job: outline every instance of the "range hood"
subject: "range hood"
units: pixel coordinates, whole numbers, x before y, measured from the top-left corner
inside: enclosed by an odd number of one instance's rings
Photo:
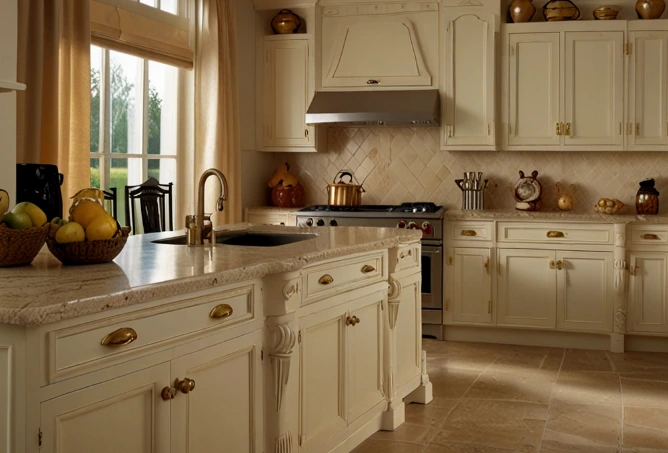
[[[435,127],[439,125],[439,90],[403,90],[399,91],[317,91],[306,113],[306,124],[335,124],[347,126],[376,126],[380,125],[391,126],[428,126]]]

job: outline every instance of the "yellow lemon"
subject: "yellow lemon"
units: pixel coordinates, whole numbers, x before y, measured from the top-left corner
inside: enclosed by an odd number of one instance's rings
[[[112,239],[117,230],[117,223],[113,217],[105,213],[94,218],[94,220],[90,223],[86,229],[86,237],[88,241]]]
[[[102,205],[92,200],[82,200],[73,207],[70,213],[73,221],[79,223],[85,230],[95,218],[106,213]]]
[[[81,242],[85,240],[85,232],[82,226],[75,222],[70,222],[60,227],[57,231],[55,237],[56,242],[60,243]]]

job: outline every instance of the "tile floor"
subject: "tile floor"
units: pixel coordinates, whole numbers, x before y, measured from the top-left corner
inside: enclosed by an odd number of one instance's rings
[[[434,399],[428,406],[412,404],[406,407],[406,422],[393,432],[378,432],[358,447],[353,453],[508,453],[512,452],[567,453],[577,452],[596,453],[651,453],[668,452],[668,354],[630,352],[621,354],[599,351],[504,345],[449,342],[424,340],[423,347],[428,353],[428,372],[433,383]]]

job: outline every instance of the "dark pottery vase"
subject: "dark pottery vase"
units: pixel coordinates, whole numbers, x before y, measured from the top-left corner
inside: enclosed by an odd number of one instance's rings
[[[536,13],[536,9],[531,0],[513,0],[509,8],[509,12],[510,16],[514,23],[530,22]]]
[[[638,0],[635,8],[639,19],[656,19],[660,18],[664,11],[666,7],[665,0]]]
[[[657,215],[659,211],[659,193],[655,188],[655,179],[647,179],[640,182],[640,187],[636,196],[636,211],[638,215]]]

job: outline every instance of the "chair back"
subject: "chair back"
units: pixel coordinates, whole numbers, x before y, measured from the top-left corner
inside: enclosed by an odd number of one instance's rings
[[[151,177],[141,185],[125,186],[125,194],[126,202],[125,206],[126,216],[126,225],[132,227],[132,234],[137,234],[137,223],[135,206],[135,202],[139,199],[139,209],[144,233],[160,232],[173,230],[173,200],[172,196],[173,183],[160,184],[155,178]]]
[[[103,190],[104,198],[105,201],[109,201],[111,210],[110,214],[115,218],[113,219],[118,219],[117,210],[117,187],[112,187],[109,191]],[[106,205],[105,208],[106,210]]]

